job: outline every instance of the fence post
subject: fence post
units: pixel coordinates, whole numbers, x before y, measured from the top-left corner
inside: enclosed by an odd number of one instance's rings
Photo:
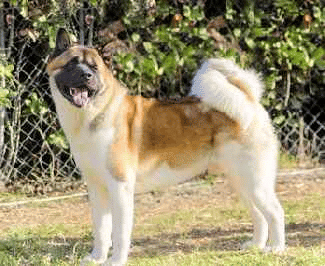
[[[1,4],[0,11],[0,65],[2,65],[6,56],[5,45],[5,41],[4,22],[4,11]],[[5,112],[5,108],[1,106],[0,107],[0,162],[2,162],[4,145],[4,126]],[[5,79],[4,75],[1,79],[0,88],[4,88],[5,86]],[[0,171],[0,182],[1,182],[3,178],[1,168]]]
[[[299,115],[298,121],[299,125],[299,142],[297,156],[298,154],[298,163],[300,167],[306,167],[306,152],[304,140],[304,127],[305,129],[304,119],[302,115]]]

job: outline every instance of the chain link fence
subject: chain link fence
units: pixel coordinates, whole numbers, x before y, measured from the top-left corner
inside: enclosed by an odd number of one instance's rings
[[[11,93],[10,101],[0,106],[0,162],[1,180],[6,182],[9,187],[21,183],[23,187],[29,186],[31,190],[50,190],[54,187],[61,188],[75,184],[80,180],[80,174],[74,162],[67,144],[62,136],[63,134],[58,121],[53,101],[49,91],[48,78],[45,69],[49,52],[49,39],[39,35],[39,30],[32,25],[32,21],[22,13],[20,7],[7,4],[0,4],[0,66],[3,70],[0,79],[0,93]],[[322,95],[310,96],[299,109],[290,112],[278,110],[284,118],[283,122],[275,127],[284,152],[297,156],[301,161],[310,161],[321,163],[325,158],[325,129],[324,122],[325,118]],[[99,16],[98,10],[90,6],[80,8],[72,14],[65,11],[66,1],[61,1],[62,7],[60,16],[64,17],[67,28],[80,38],[80,42],[90,46],[99,41],[105,30],[98,30],[94,17]],[[104,44],[107,46],[117,39],[114,38]],[[12,64],[13,70],[5,75],[6,68],[9,71]],[[151,6],[155,1],[149,1]],[[272,116],[273,109],[269,110]],[[121,26],[119,21],[116,25]]]
[[[0,58],[2,68],[11,70],[11,74],[1,76],[1,89],[11,92],[10,102],[1,109],[1,118],[0,125],[1,129],[0,144],[1,150],[0,167],[1,178],[9,188],[22,189],[27,193],[46,192],[55,189],[63,190],[70,186],[76,186],[80,178],[80,174],[67,145],[60,137],[63,134],[58,121],[49,87],[47,74],[45,70],[49,52],[49,38],[42,38],[27,17],[23,16],[20,7],[4,3],[4,5],[0,10]]]
[[[296,157],[296,160],[301,167],[314,167],[323,164],[325,159],[325,115],[323,106],[321,103],[325,98],[311,98],[306,101],[300,110],[292,112],[289,116],[286,112],[283,112],[285,119],[281,126],[275,125],[276,131],[281,143],[282,152]]]

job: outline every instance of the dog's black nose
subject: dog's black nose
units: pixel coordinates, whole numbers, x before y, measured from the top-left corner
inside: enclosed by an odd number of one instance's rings
[[[90,72],[83,72],[81,75],[81,76],[83,79],[88,80],[92,78],[93,76],[94,75]]]

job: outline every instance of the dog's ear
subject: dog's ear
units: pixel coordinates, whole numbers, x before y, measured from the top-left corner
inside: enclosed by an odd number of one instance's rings
[[[56,40],[56,45],[54,53],[55,56],[57,56],[61,54],[65,51],[69,49],[72,45],[72,42],[68,33],[65,29],[61,28],[60,28],[57,33]]]

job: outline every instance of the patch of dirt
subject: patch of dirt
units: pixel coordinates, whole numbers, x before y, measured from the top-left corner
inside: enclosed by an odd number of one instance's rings
[[[53,202],[46,204],[46,206],[33,207],[27,206],[22,207],[6,208],[0,208],[0,231],[6,230],[10,228],[15,228],[18,226],[29,226],[61,224],[89,224],[91,221],[90,216],[90,212],[87,200],[83,199],[75,202],[61,202],[59,203]]]
[[[136,227],[150,217],[180,210],[222,205],[230,206],[237,197],[230,188],[226,178],[221,177],[214,180],[214,185],[209,185],[205,182],[195,181],[176,186],[159,192],[136,195]],[[187,234],[185,239],[176,233],[161,232],[160,236],[137,238],[133,240],[134,246],[131,255],[152,254],[158,252],[192,251],[195,247],[206,248],[212,248],[218,250],[239,250],[239,241],[229,240],[231,236],[252,233],[252,226],[248,224],[235,224],[231,223],[224,228],[193,228]],[[71,200],[59,202],[51,202],[41,205],[37,205],[14,207],[0,207],[0,232],[19,226],[33,226],[47,224],[66,224],[87,225],[91,223],[90,209],[86,197],[82,197],[77,200]],[[307,194],[317,194],[325,198],[325,169],[318,169],[310,171],[289,171],[279,173],[277,187],[278,195],[282,201],[303,199]],[[318,243],[325,243],[325,239],[321,239],[320,230],[325,230],[325,220],[314,220],[307,223],[287,225],[288,245],[293,246],[300,245],[307,246]]]

